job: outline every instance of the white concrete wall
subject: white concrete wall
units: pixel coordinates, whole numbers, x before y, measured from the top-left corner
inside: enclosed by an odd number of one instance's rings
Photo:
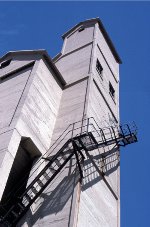
[[[80,34],[77,30],[70,35],[65,40],[62,53],[64,53],[56,63],[57,66],[62,73],[67,83],[71,83],[81,79],[84,76],[90,76],[87,89],[84,106],[82,106],[84,116],[89,117],[94,117],[100,127],[118,124],[119,120],[119,66],[114,57],[109,47],[99,29],[98,24],[94,25],[90,25],[92,29],[86,28]],[[118,166],[118,150],[112,150],[112,146],[110,146],[90,153],[97,156],[101,153],[110,151],[114,153],[106,159],[101,160],[101,162],[94,160],[98,166],[99,169],[105,173],[105,178],[109,185],[109,188],[102,178],[87,158],[85,162],[84,173],[85,177],[81,188],[80,201],[77,207],[79,208],[74,225],[80,227],[89,226],[87,227],[96,226],[94,227],[100,226],[119,227],[119,170],[117,170]],[[76,116],[75,120],[79,120],[78,116],[79,109],[76,108],[72,114],[72,105],[70,101],[74,99],[71,94],[81,101],[81,105],[83,105],[81,98],[79,99],[79,93],[82,88],[77,93],[73,86],[73,90],[67,90],[63,92],[63,96],[59,113],[63,112],[58,117],[58,126],[56,122],[55,130],[59,132],[62,126],[66,125],[73,121],[75,116]],[[96,69],[96,61],[98,58],[103,68],[103,81],[101,78]],[[113,100],[109,93],[109,83],[110,81],[115,90],[115,100]],[[84,90],[83,82],[77,86],[82,86]],[[87,171],[88,165],[90,165],[88,172]],[[87,43],[90,45],[83,46]],[[115,193],[117,197],[113,197]]]
[[[33,68],[29,66],[28,68],[24,69],[22,69],[19,73],[15,72],[16,68],[20,68],[26,65],[30,62],[28,61],[22,61],[21,64],[18,62],[12,61],[10,65],[9,64],[8,69],[5,68],[0,70],[1,78],[2,76],[3,78],[0,82],[0,116],[1,120],[0,125],[0,134],[1,146],[0,151],[1,149],[0,164],[0,179],[2,179],[0,183],[0,200],[3,193],[7,180],[15,155],[16,152],[20,141],[20,137],[19,133],[15,130],[13,125],[16,124],[16,119],[15,115],[17,112],[20,113],[20,109],[22,96],[32,69]],[[5,76],[8,72],[14,74],[7,76],[5,79],[3,76]],[[13,67],[14,64],[14,69]]]
[[[29,137],[37,148],[39,149],[41,153],[45,153],[49,148],[54,127],[57,115],[61,97],[62,93],[62,89],[60,85],[56,80],[56,76],[54,72],[49,69],[46,63],[42,59],[36,62],[33,68],[29,67],[26,69],[17,73],[14,72],[14,68],[11,66],[12,76],[7,78],[1,82],[0,86],[1,92],[1,103],[0,108],[1,117],[3,117],[3,121],[1,125],[1,129],[0,140],[2,141],[1,146],[1,167],[0,172],[2,181],[0,187],[0,199],[2,195],[8,178],[8,176],[10,171],[22,137]],[[15,68],[26,63],[27,64],[26,60],[21,59],[21,62],[18,60],[13,64]],[[4,76],[5,74],[1,75]]]
[[[9,127],[13,119],[13,116],[15,112],[22,94],[24,88],[31,71],[32,68],[31,67],[29,68],[24,70],[18,73],[13,73],[13,75],[8,77],[8,78],[2,80],[0,84],[0,124],[0,128]]]
[[[63,76],[63,77],[66,81],[68,85],[69,84],[79,80],[87,76],[89,72],[89,68],[91,56],[92,44],[89,44],[89,45],[81,49],[67,55],[63,55],[61,59],[60,60],[56,62],[56,65],[59,70]]]
[[[12,165],[15,157],[16,151],[19,145],[20,141],[20,137],[19,133],[15,130],[9,130],[11,131],[7,131],[1,134],[0,135],[1,148],[0,153],[0,189],[0,200],[3,194],[4,189],[7,182],[7,181],[10,171]]]
[[[43,226],[54,226],[52,227],[61,226],[72,226],[73,224],[75,209],[74,205],[77,192],[77,188],[79,180],[79,175],[76,166],[76,161],[74,156],[51,184],[44,191],[41,196],[32,207],[31,211],[22,219],[18,226]],[[59,109],[52,137],[52,143],[56,140],[68,126],[70,124],[74,122],[82,119],[84,109],[86,93],[87,85],[87,79],[81,82],[67,88],[63,92]],[[64,135],[66,135],[65,137],[58,147],[50,154],[53,155],[59,150],[66,141],[71,138],[73,132],[68,132],[73,128],[69,128]],[[79,132],[77,129],[76,134]]]
[[[11,125],[11,129],[17,128],[5,136],[0,137],[0,140],[6,141],[6,145],[3,146],[1,150],[4,162],[2,164],[3,169],[7,168],[6,162],[5,158],[9,156],[8,147],[13,149],[13,155],[10,159],[8,171],[5,178],[4,183],[1,188],[5,187],[8,175],[17,151],[21,137],[30,137],[42,154],[49,148],[50,144],[54,142],[71,123],[80,120],[84,117],[95,117],[100,127],[111,124],[114,119],[119,120],[119,89],[118,85],[119,77],[119,67],[105,39],[99,30],[98,25],[86,24],[86,29],[80,32],[76,31],[66,38],[64,44],[61,57],[57,60],[56,65],[62,74],[67,83],[64,89],[56,82],[56,76],[42,59],[36,61],[25,89],[20,100]],[[108,227],[119,227],[119,202],[114,195],[119,196],[119,173],[116,169],[111,172],[109,168],[116,167],[111,164],[113,158],[110,156],[107,165],[105,160],[98,160],[95,156],[112,149],[112,146],[98,150],[92,151],[94,160],[98,166],[98,170],[106,174],[103,178],[87,157],[85,162],[83,183],[80,190],[78,181],[79,177],[74,158],[69,162],[52,184],[49,185],[18,225],[19,226],[35,226],[70,227],[74,226],[79,227]],[[98,58],[103,68],[103,82],[96,70],[96,59]],[[111,82],[116,92],[115,102],[109,94],[109,81]],[[60,146],[72,135],[68,134],[60,145]],[[11,145],[17,140],[15,148]],[[21,62],[25,59],[21,56]],[[105,163],[105,169],[101,166]],[[8,124],[6,121],[7,130],[8,132]],[[114,155],[117,157],[117,150]],[[59,151],[55,150],[53,154]],[[7,155],[3,154],[5,150]],[[79,193],[80,195],[80,203],[79,200]]]
[[[83,117],[84,112],[84,108],[86,96],[87,83],[87,79],[85,79],[85,80],[81,82],[69,87],[64,90],[63,91],[61,102],[60,106],[59,111],[56,122],[53,137],[53,141],[55,141],[68,126],[68,125],[73,123],[77,121],[81,121]]]
[[[75,51],[72,53],[68,53],[67,55],[63,55],[61,59],[55,63],[56,65],[63,76],[67,83],[66,87],[63,90],[62,96],[56,121],[52,137],[52,144],[58,138],[69,125],[77,121],[81,121],[84,115],[86,100],[88,83],[88,76],[91,57],[91,53],[92,45],[90,44],[85,47],[79,50],[75,48],[83,46],[85,35],[86,34],[81,32],[83,36],[83,41],[82,46],[78,41],[75,43],[69,42],[65,47],[67,51]],[[29,211],[25,217],[20,223],[19,225],[24,226],[42,226],[40,225],[49,226],[73,226],[74,222],[75,214],[76,210],[75,209],[77,191],[79,178],[78,173],[75,162],[75,160],[71,160],[66,166],[56,179],[42,194],[42,195],[31,209],[31,215]],[[67,134],[67,132],[71,130],[70,128],[66,131],[67,135],[60,144],[59,148],[70,138],[72,133]],[[93,35],[93,28],[87,28],[91,35]],[[54,154],[60,149],[56,149],[50,154]],[[85,44],[89,42],[88,37]],[[79,133],[79,129],[75,133]],[[55,94],[57,91],[55,88]],[[40,207],[39,204],[43,204]],[[87,31],[86,36],[87,38]]]
[[[93,41],[93,38],[94,26],[85,26],[85,29],[83,31],[79,32],[79,28],[78,28],[70,34],[65,38],[63,47],[62,51],[63,55],[64,55],[68,53],[85,45]]]
[[[90,187],[85,191],[81,191],[80,200],[79,210],[78,217],[78,221],[77,226],[80,227],[93,227],[91,226],[98,227],[116,227],[117,225],[116,221],[117,217],[117,204],[114,198],[111,194],[108,188],[103,181],[103,179],[99,179],[99,182],[98,182]]]
[[[50,147],[51,139],[58,111],[59,106],[62,93],[62,90],[59,84],[56,82],[55,77],[52,72],[48,69],[43,60],[40,60],[39,64],[37,67],[33,80],[26,98],[25,103],[21,111],[20,117],[16,127],[22,136],[28,137],[32,138],[33,141],[39,149],[44,152]]]
[[[119,65],[116,61],[116,60],[113,55],[102,33],[99,28],[98,24],[96,24],[96,41],[104,55],[108,62],[110,67],[111,68],[113,72],[116,77],[117,80],[119,80]]]
[[[116,199],[111,191],[104,181],[104,179],[97,173],[96,169],[92,165],[87,171],[87,167],[85,164],[84,171],[84,179],[81,191],[78,218],[77,227],[82,227],[86,226],[91,227],[95,226],[96,227],[100,226],[105,227],[119,227],[119,218],[118,216],[120,203],[119,194],[119,174],[118,165],[118,152],[116,149],[112,156],[111,155],[105,159],[101,159],[100,163],[95,158],[94,160],[98,167],[101,172],[104,172],[104,177],[108,183],[112,190],[118,198],[118,200]],[[92,61],[91,72],[91,76],[88,90],[87,113],[87,117],[94,117],[100,127],[105,127],[113,124],[119,122],[119,86],[118,82],[119,76],[119,66],[111,52],[104,38],[99,29],[97,24],[95,27],[93,55]],[[109,146],[101,149],[90,152],[93,157],[107,151],[113,152],[113,146]],[[96,69],[96,63],[97,57],[103,68],[102,77],[98,73]],[[112,98],[109,93],[109,80],[113,86],[115,90],[115,102]],[[85,162],[89,162],[88,157]],[[104,164],[105,168],[102,167]]]

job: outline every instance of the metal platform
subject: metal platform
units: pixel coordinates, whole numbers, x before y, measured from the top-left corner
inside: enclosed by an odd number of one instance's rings
[[[13,195],[10,193],[6,204],[0,206],[0,226],[16,226],[16,224],[27,211],[34,202],[41,194],[44,190],[53,180],[57,175],[65,166],[72,157],[76,157],[81,179],[83,178],[82,169],[82,165],[84,161],[84,153],[89,152],[95,149],[110,145],[125,146],[132,143],[137,142],[137,130],[135,124],[129,125],[128,124],[121,126],[100,128],[96,122],[93,118],[89,118],[69,125],[68,127],[48,151],[48,152],[41,157],[39,161],[35,164],[33,173],[29,176],[32,179],[36,170],[46,161],[46,164],[41,171],[32,181],[28,186],[24,185],[23,178],[16,191]],[[20,197],[20,193],[25,186],[26,188]],[[63,144],[63,146],[60,145]]]

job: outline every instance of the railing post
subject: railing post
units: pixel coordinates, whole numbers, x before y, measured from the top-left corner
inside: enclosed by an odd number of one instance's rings
[[[114,138],[116,142],[117,145],[118,143],[115,131],[112,125],[111,128],[114,135]]]
[[[102,140],[105,144],[106,142],[106,140],[105,135],[102,129],[100,129],[100,134],[102,138]]]
[[[81,131],[80,136],[82,134],[82,130],[84,118],[82,118],[81,125]]]
[[[123,137],[125,136],[124,133],[122,126],[121,125],[119,126]]]
[[[72,126],[72,131],[71,138],[73,138],[74,131],[75,123],[73,123]]]
[[[130,135],[132,135],[132,133],[128,124],[127,123],[127,127],[129,131]]]
[[[89,131],[89,118],[87,118],[87,134]]]

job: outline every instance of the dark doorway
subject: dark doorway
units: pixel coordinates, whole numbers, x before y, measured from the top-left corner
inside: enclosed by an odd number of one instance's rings
[[[10,209],[10,208],[21,194],[25,191],[30,173],[33,166],[33,165],[38,158],[41,154],[38,150],[33,144],[30,139],[23,139],[20,144],[10,172],[5,189],[0,204],[0,216],[3,216],[3,212],[4,213]],[[30,147],[31,149],[28,148]]]

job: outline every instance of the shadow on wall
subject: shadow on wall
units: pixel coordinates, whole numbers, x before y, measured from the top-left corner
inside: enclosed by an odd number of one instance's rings
[[[33,215],[30,210],[25,217],[26,222],[29,222],[27,226],[32,226],[39,220],[45,218],[50,215],[54,215],[54,220],[57,214],[58,216],[60,211],[62,211],[65,206],[69,206],[71,209],[73,198],[75,188],[79,181],[80,175],[78,169],[76,168],[76,164],[75,159],[69,163],[68,167],[64,168],[61,172],[47,188],[41,196],[36,203],[36,208]],[[100,170],[106,175],[110,174],[118,168],[119,162],[118,151],[118,147],[114,147],[114,148],[102,154],[92,155],[92,158]],[[86,159],[84,163],[84,178],[82,184],[82,191],[83,191],[92,186],[101,180],[102,178],[97,171],[93,165],[90,159]],[[30,217],[32,219],[30,222]],[[50,223],[50,219],[48,222]]]
[[[59,212],[63,209],[66,204],[71,208],[72,204],[72,200],[74,192],[75,187],[79,181],[79,173],[77,168],[76,167],[76,163],[74,158],[73,161],[70,161],[69,166],[63,169],[60,173],[54,180],[45,190],[40,197],[36,202],[36,209],[34,210],[34,214],[31,214],[31,210],[27,213],[24,219],[27,224],[27,226],[33,226],[37,221],[38,220],[42,219],[45,217],[53,214],[54,216],[59,215]],[[52,220],[55,221],[55,218]],[[50,219],[48,222],[50,223]],[[59,180],[62,179],[61,181]],[[30,219],[31,216],[31,221]]]
[[[101,154],[91,155],[91,157],[103,175],[103,176],[107,176],[114,172],[118,167],[120,163],[120,159],[117,146],[115,146],[115,147],[106,152],[105,152]],[[91,162],[91,160],[90,159],[86,159],[84,163],[84,177],[82,185],[82,192],[95,184],[101,180],[102,180],[102,176],[98,173],[96,169]]]

